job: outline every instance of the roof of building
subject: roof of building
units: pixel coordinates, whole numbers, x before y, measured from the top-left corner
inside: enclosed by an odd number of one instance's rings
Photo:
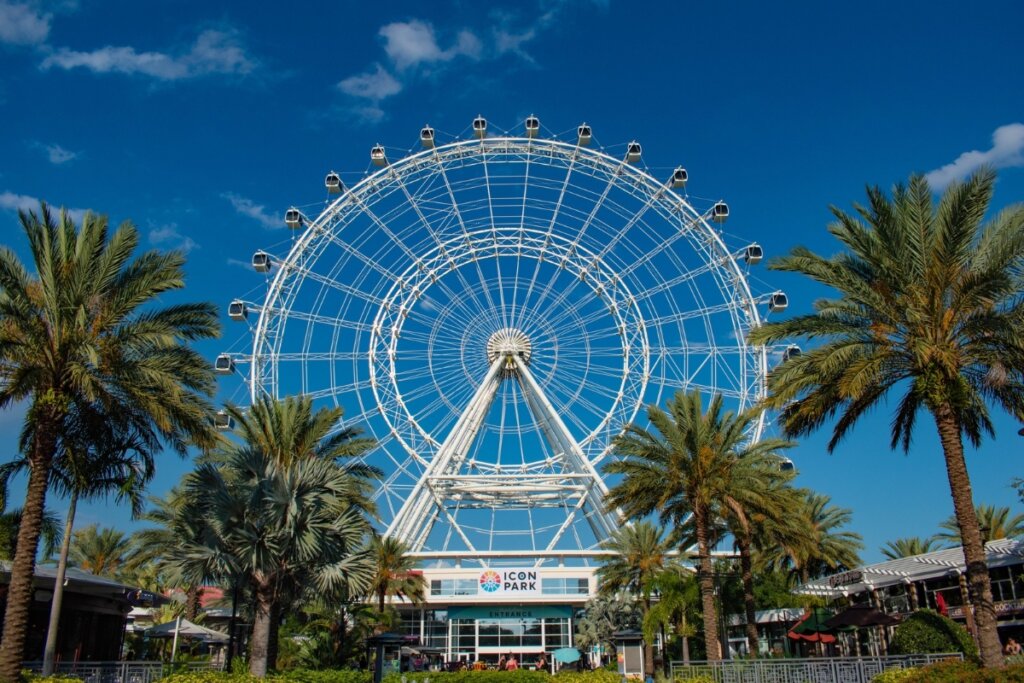
[[[962,547],[957,546],[928,553],[868,565],[849,571],[815,580],[797,588],[795,592],[835,597],[898,584],[937,578],[966,571]],[[1011,565],[1020,564],[1024,561],[1024,542],[1013,539],[1001,539],[986,543],[986,558],[989,569]]]

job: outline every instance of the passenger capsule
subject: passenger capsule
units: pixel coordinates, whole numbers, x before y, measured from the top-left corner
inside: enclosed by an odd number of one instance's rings
[[[234,373],[235,365],[234,361],[229,354],[219,354],[215,360],[214,368],[216,373],[224,375]]]
[[[287,210],[285,214],[285,222],[288,227],[292,229],[298,229],[302,227],[303,221],[303,217],[297,208],[292,207]]]
[[[795,465],[791,459],[787,458],[782,458],[779,467],[780,471],[785,472],[791,472],[795,470]]]
[[[783,352],[782,357],[783,362],[784,362],[801,355],[802,351],[800,347],[794,344],[790,344]]]
[[[261,273],[268,273],[272,268],[272,259],[270,255],[263,251],[257,251],[252,258],[252,265],[254,270]]]
[[[757,265],[763,258],[763,250],[761,246],[755,243],[750,245],[745,248],[743,258],[748,265]]]
[[[487,120],[481,116],[477,116],[472,123],[472,127],[474,134],[477,138],[482,139],[485,137],[487,128]]]
[[[727,203],[719,201],[721,202],[716,202],[712,208],[712,220],[720,224],[727,221],[729,214],[729,209]]]
[[[248,312],[246,304],[243,301],[235,299],[229,304],[228,311],[229,318],[236,321],[241,321],[247,319]]]
[[[371,148],[370,157],[373,164],[379,167],[384,167],[387,163],[384,147],[378,144]]]
[[[677,167],[673,173],[671,181],[671,186],[674,188],[684,188],[688,180],[688,175],[686,169],[682,167]]]
[[[525,124],[526,133],[527,137],[532,138],[536,137],[539,132],[540,126],[540,122],[538,118],[534,116],[531,116],[526,119]]]
[[[642,147],[638,142],[632,141],[627,145],[626,161],[629,163],[635,163],[640,160],[642,152]]]
[[[340,194],[344,188],[339,175],[332,171],[325,176],[325,185],[330,195],[331,194]]]
[[[773,293],[770,297],[768,307],[770,312],[777,312],[785,310],[788,306],[788,297],[782,291]]]
[[[578,127],[578,146],[588,146],[592,139],[592,130],[590,126],[584,123]]]
[[[234,429],[235,424],[233,418],[225,411],[221,410],[216,412],[214,416],[214,426],[219,431],[230,431]]]
[[[435,146],[435,130],[428,125],[421,129],[420,136],[420,141],[423,148],[430,149]]]

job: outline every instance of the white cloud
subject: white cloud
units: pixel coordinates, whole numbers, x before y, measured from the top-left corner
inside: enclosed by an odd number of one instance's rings
[[[997,168],[1024,166],[1024,123],[1014,123],[998,127],[992,135],[993,144],[991,148],[985,151],[974,150],[962,153],[956,160],[926,174],[926,178],[933,189],[941,190],[953,182],[962,180],[983,165],[990,165]]]
[[[160,52],[138,52],[132,47],[120,47],[108,46],[91,51],[75,51],[63,47],[46,57],[40,66],[43,70],[55,67],[65,69],[84,68],[97,73],[138,74],[166,81],[173,81],[210,75],[245,75],[251,73],[257,66],[256,62],[248,56],[236,33],[231,31],[207,30],[200,33],[188,52],[177,55]]]
[[[40,199],[32,196],[18,194],[8,191],[0,192],[0,209],[11,211],[33,211],[38,215],[40,212]],[[87,210],[85,209],[58,207],[51,204],[49,207],[55,216],[59,214],[61,208],[64,208],[75,222],[80,224]]]
[[[233,258],[228,258],[226,261],[227,264],[231,266],[244,268],[251,271],[256,272],[253,267],[251,262],[239,259]]]
[[[45,146],[49,161],[54,164],[59,165],[66,163],[75,159],[79,154],[66,149],[57,144]]]
[[[56,165],[61,165],[69,162],[77,158],[80,154],[64,148],[58,144],[46,144],[39,142],[30,142],[30,146],[44,152],[50,162]]]
[[[382,27],[378,33],[385,38],[385,52],[399,70],[404,70],[423,63],[444,62],[449,61],[461,55],[479,59],[482,48],[480,41],[472,32],[465,30],[459,32],[455,44],[443,51],[438,44],[433,26],[425,21],[413,20],[408,22],[395,22]]]
[[[257,204],[252,200],[233,193],[225,193],[220,196],[229,201],[237,212],[253,219],[269,229],[280,228],[283,224],[283,218],[267,213],[264,206]]]
[[[182,235],[177,228],[176,224],[172,223],[151,229],[148,233],[148,239],[151,244],[166,248],[176,249],[181,251],[187,253],[200,246],[192,238]]]
[[[41,14],[33,5],[13,3],[4,0],[0,0],[0,42],[15,45],[38,45],[45,42],[49,34],[52,14]]]
[[[402,90],[402,84],[378,63],[372,71],[352,76],[340,81],[337,87],[343,92],[354,97],[366,99],[376,103],[396,94]]]

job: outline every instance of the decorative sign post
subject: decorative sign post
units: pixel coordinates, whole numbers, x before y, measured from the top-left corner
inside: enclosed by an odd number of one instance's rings
[[[367,638],[367,645],[374,649],[375,655],[373,678],[373,683],[381,683],[385,674],[399,671],[399,665],[401,654],[401,648],[405,641],[405,637],[401,634],[395,633],[384,633]]]
[[[618,665],[618,671],[623,680],[644,680],[645,675],[644,668],[644,657],[643,636],[641,632],[633,630],[617,631],[613,635]]]

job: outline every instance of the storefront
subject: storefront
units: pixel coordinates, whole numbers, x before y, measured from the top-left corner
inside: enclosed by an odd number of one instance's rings
[[[427,602],[419,608],[399,604],[403,633],[417,636],[423,648],[443,652],[446,662],[483,662],[495,665],[501,656],[515,655],[523,668],[532,668],[543,652],[549,661],[554,650],[572,646],[574,626],[577,614],[596,589],[595,569],[583,567],[571,568],[549,568],[429,569],[423,570],[427,588]]]

